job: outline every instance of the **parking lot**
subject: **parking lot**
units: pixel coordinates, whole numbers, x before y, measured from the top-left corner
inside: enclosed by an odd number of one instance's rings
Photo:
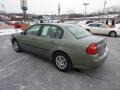
[[[101,67],[96,70],[93,71],[73,70],[67,73],[64,73],[57,70],[52,64],[52,63],[47,60],[29,53],[25,52],[21,53],[16,53],[13,49],[10,40],[10,35],[3,35],[5,36],[0,36],[0,90],[120,90],[120,37],[116,37],[116,38],[113,37],[101,36],[106,38],[108,47],[109,49],[109,55],[106,61]]]

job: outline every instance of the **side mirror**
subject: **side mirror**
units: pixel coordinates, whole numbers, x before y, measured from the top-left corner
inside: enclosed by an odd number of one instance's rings
[[[25,35],[25,32],[21,32],[22,35]]]

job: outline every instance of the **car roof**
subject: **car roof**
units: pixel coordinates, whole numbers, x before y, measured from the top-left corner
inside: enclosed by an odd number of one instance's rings
[[[92,22],[94,23],[90,23],[86,25],[93,24],[101,24],[105,25],[106,24],[102,23]]]
[[[74,25],[76,24],[72,24],[60,23],[42,23],[38,24],[33,24],[36,25],[53,25],[62,27],[65,26]]]

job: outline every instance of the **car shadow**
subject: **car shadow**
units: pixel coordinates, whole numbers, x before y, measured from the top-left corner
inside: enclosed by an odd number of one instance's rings
[[[111,37],[107,35],[103,35],[97,34],[93,34],[93,35],[102,37],[106,37],[107,39],[107,37],[114,38],[120,37],[120,36],[112,37]]]
[[[23,54],[27,54],[27,55],[32,57],[34,59],[33,62],[36,62],[32,64],[38,63],[37,64],[37,65],[41,65],[42,69],[44,68],[45,71],[50,71],[48,72],[52,71],[50,72],[56,72],[63,75],[73,75],[71,76],[77,75],[78,78],[80,76],[78,75],[83,75],[95,78],[100,79],[98,75],[98,77],[94,75],[102,74],[100,73],[104,72],[105,68],[104,66],[106,66],[104,64],[96,69],[92,70],[88,70],[78,69],[75,68],[70,71],[66,72],[62,72],[56,69],[52,61],[49,61],[51,60],[41,55],[35,55],[37,54],[30,52],[26,51],[24,52],[23,53]],[[45,69],[49,69],[50,70],[45,70]],[[34,65],[33,65],[33,66],[37,67]]]

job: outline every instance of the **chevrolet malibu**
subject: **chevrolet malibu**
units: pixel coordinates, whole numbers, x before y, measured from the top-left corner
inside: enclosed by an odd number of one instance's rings
[[[107,48],[105,39],[100,37],[95,36],[90,33],[82,28],[78,26],[70,24],[35,24],[37,25],[33,25],[28,28],[23,32],[19,34],[13,34],[11,38],[12,43],[13,47],[16,52],[26,51],[26,50],[46,57],[50,59],[54,64],[57,69],[64,72],[71,70],[73,68],[85,69],[86,70],[94,69],[102,65],[106,58],[108,53],[108,49]]]

